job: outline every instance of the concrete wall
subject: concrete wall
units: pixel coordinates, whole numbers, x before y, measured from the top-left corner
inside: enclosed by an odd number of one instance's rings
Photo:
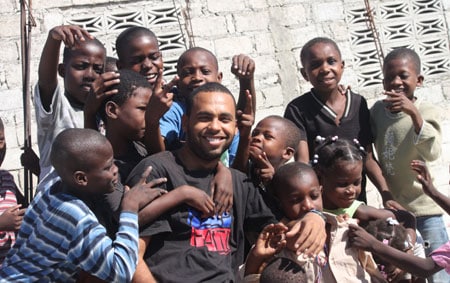
[[[345,9],[353,5],[361,5],[364,0],[325,0],[320,2],[309,0],[230,0],[226,1],[208,0],[197,0],[172,2],[183,9],[187,8],[188,2],[195,45],[210,49],[217,55],[221,69],[224,73],[224,84],[237,91],[237,82],[230,73],[231,57],[235,54],[243,53],[248,54],[256,61],[257,117],[259,119],[270,114],[282,114],[288,102],[308,90],[311,86],[300,77],[299,51],[305,42],[316,36],[325,36],[334,38],[340,47],[346,63],[346,70],[342,81],[344,85],[352,85],[353,89],[365,96],[371,105],[381,95],[381,85],[368,88],[358,88],[356,75],[353,68],[349,31],[345,16]],[[0,115],[5,121],[8,146],[7,158],[3,167],[14,171],[17,175],[20,171],[20,147],[23,143],[22,89],[20,55],[19,1],[3,0],[0,12],[0,53]],[[38,26],[32,29],[32,46],[31,79],[33,86],[37,78],[37,66],[41,50],[50,28],[63,23],[72,16],[99,10],[108,11],[122,7],[166,4],[171,1],[140,1],[72,0],[54,1],[34,0],[33,5],[33,13]],[[440,165],[441,170],[438,178],[440,183],[447,184],[450,146],[450,74],[446,73],[426,78],[425,85],[419,92],[442,108],[444,139],[443,161]],[[447,27],[450,14],[450,0],[442,0]],[[34,143],[36,129],[33,116],[33,134]],[[22,182],[20,178],[15,178],[18,183]]]

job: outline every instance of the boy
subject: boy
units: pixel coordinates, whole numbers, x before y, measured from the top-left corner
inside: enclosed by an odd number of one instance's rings
[[[49,160],[51,145],[55,137],[63,130],[69,128],[83,128],[83,110],[86,99],[91,89],[93,81],[103,72],[106,55],[106,51],[101,42],[93,38],[88,32],[77,26],[59,26],[50,30],[48,37],[41,56],[38,73],[39,78],[35,91],[35,100],[36,118],[38,129],[38,142],[40,157],[40,182],[38,189],[56,177]],[[60,49],[62,41],[65,45],[63,57],[63,62],[58,65]],[[58,85],[57,74],[64,78],[64,88]]]
[[[344,69],[345,63],[342,59],[341,53],[336,43],[331,39],[323,37],[317,37],[307,42],[303,47],[300,54],[302,66],[301,73],[304,78],[311,83],[313,87],[310,92],[306,93],[290,102],[285,110],[284,117],[294,122],[300,129],[302,137],[295,157],[296,161],[308,162],[313,159],[315,144],[315,140],[317,136],[327,137],[336,136],[350,140],[357,139],[368,153],[365,163],[365,168],[370,179],[380,192],[385,206],[398,209],[402,208],[392,198],[379,166],[372,154],[372,135],[370,131],[370,115],[365,98],[358,94],[348,91],[343,94],[340,89],[339,85]],[[360,200],[366,202],[365,187],[365,177],[364,177],[363,189],[360,195]]]
[[[8,252],[15,242],[16,234],[20,227],[25,210],[25,208],[21,208],[21,204],[19,204],[23,198],[15,183],[12,175],[8,171],[0,169],[0,265],[1,265]],[[0,167],[3,162],[6,152],[6,146],[3,121],[0,118]]]
[[[66,129],[55,138],[50,156],[51,162],[61,179],[48,187],[35,197],[27,211],[15,245],[8,255],[0,272],[0,278],[10,281],[74,282],[77,271],[82,270],[99,278],[111,282],[129,282],[135,270],[137,261],[138,239],[137,211],[165,191],[158,189],[150,189],[162,181],[160,180],[146,184],[143,179],[123,196],[119,230],[114,241],[107,237],[105,228],[99,224],[90,207],[95,206],[96,200],[114,189],[119,183],[117,168],[114,164],[112,147],[104,136],[93,130],[87,129]],[[147,176],[151,170],[147,169],[143,176]]]
[[[380,163],[383,173],[395,199],[408,210],[414,213],[417,218],[417,227],[425,242],[430,244],[425,249],[427,254],[447,242],[448,237],[443,220],[441,209],[435,205],[432,199],[423,194],[420,182],[416,180],[415,174],[409,169],[411,160],[422,160],[428,163],[437,159],[441,152],[441,142],[440,111],[430,104],[414,96],[414,90],[422,85],[424,78],[421,74],[421,68],[420,59],[416,52],[407,48],[398,48],[390,52],[385,58],[383,68],[383,82],[386,98],[375,103],[371,110],[371,125],[375,140],[374,144],[378,154]],[[433,277],[433,282],[450,282],[450,277],[444,272],[438,272]],[[437,279],[442,275],[441,279]]]
[[[263,187],[267,186],[271,180],[276,170],[291,159],[295,154],[300,138],[300,132],[296,125],[289,120],[279,116],[271,115],[261,120],[256,126],[252,132],[246,151],[242,153],[244,155],[243,159],[243,164],[237,164],[241,157],[236,157],[236,161],[233,167],[245,173],[249,173],[254,183]],[[240,132],[245,130],[240,128]]]

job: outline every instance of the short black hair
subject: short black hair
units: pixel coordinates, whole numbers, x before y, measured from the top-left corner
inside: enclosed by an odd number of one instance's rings
[[[196,95],[203,92],[217,92],[229,94],[232,98],[234,102],[234,105],[236,105],[234,96],[233,95],[230,90],[221,84],[216,82],[209,82],[197,88],[190,94],[188,96],[186,100],[186,114],[188,117],[191,113],[193,105],[193,101]]]
[[[80,46],[88,45],[89,44],[93,44],[98,46],[104,49],[106,55],[106,49],[103,43],[96,38],[91,39],[87,38],[85,38],[85,41],[79,41],[77,44]],[[73,51],[77,50],[77,48],[74,48],[64,47],[63,54],[63,63],[66,63],[71,58]]]
[[[200,47],[193,47],[189,49],[188,49],[182,53],[178,59],[177,64],[177,69],[178,73],[182,68],[184,63],[185,58],[191,53],[196,52],[203,52],[208,54],[213,58],[215,66],[216,66],[217,70],[219,69],[217,57],[210,51],[204,48]]]
[[[120,33],[116,40],[115,46],[116,48],[117,55],[119,59],[123,58],[124,54],[124,50],[127,45],[128,45],[130,41],[137,37],[142,36],[148,36],[155,39],[157,42],[157,37],[152,31],[147,28],[139,26],[134,26],[126,29]]]
[[[301,137],[301,133],[298,127],[290,120],[280,116],[276,115],[270,115],[261,120],[269,119],[273,119],[278,121],[282,124],[284,129],[280,132],[285,136],[286,144],[286,146],[289,147],[293,148],[295,152],[297,151],[299,142],[300,142]]]
[[[333,46],[337,50],[340,57],[342,57],[341,52],[336,42],[329,38],[325,37],[317,37],[310,40],[303,46],[301,50],[300,55],[301,64],[305,67],[305,61],[309,55],[309,50],[310,52],[311,47],[319,43],[329,44]]]
[[[50,156],[50,160],[52,165],[60,177],[64,178],[68,174],[77,170],[83,171],[87,171],[91,170],[91,154],[88,154],[100,146],[103,147],[110,142],[105,137],[97,131],[90,129],[74,128],[64,130],[58,134],[54,141],[53,140]]]
[[[100,109],[100,115],[103,121],[106,123],[106,119],[105,106],[107,102],[111,101],[115,103],[120,106],[124,104],[133,94],[134,90],[138,88],[146,88],[152,90],[152,87],[145,77],[138,73],[134,71],[125,69],[122,69],[116,72],[120,74],[120,83],[111,86],[108,90],[116,89],[118,93],[111,95],[103,101],[102,106]]]
[[[283,165],[276,170],[271,182],[270,186],[271,190],[275,197],[279,197],[281,193],[288,189],[288,186],[287,186],[293,178],[301,178],[306,175],[311,175],[317,176],[313,168],[308,164],[301,162],[291,162]]]
[[[416,70],[416,74],[420,74],[421,70],[421,63],[419,55],[412,49],[404,47],[394,49],[390,52],[389,52],[387,56],[385,57],[383,66],[385,66],[391,61],[395,59],[406,58],[410,59],[412,62]]]
[[[284,283],[290,282],[307,283],[307,276],[304,268],[292,259],[284,257],[275,257],[268,263],[262,272],[260,278],[260,283],[273,283],[271,282]]]
[[[117,64],[118,59],[114,57],[108,56],[106,57],[105,66],[105,72],[116,72],[118,71]]]

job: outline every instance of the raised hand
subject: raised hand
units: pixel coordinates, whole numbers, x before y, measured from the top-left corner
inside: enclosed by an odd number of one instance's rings
[[[158,122],[159,124],[159,119],[168,111],[172,104],[174,95],[172,91],[173,87],[176,86],[179,80],[178,76],[175,76],[169,83],[165,84],[163,78],[162,69],[160,69],[158,76],[153,89],[153,93],[148,104],[146,114],[146,121],[153,122],[151,123]]]
[[[233,56],[232,61],[231,72],[235,75],[240,79],[252,79],[254,75],[255,69],[255,62],[248,56],[244,54],[241,54]]]
[[[69,47],[69,48],[74,46],[77,42],[78,41],[84,41],[87,39],[91,39],[95,38],[91,35],[85,30],[78,26],[74,25],[61,25],[63,26],[58,26],[53,28],[49,33],[49,36],[53,39],[57,41],[61,41],[64,42],[65,46]]]
[[[275,172],[275,169],[270,162],[265,152],[261,152],[263,153],[255,157],[253,157],[254,162],[255,161],[257,169],[256,168],[256,172],[260,177],[261,181],[265,184],[268,184],[272,179]]]
[[[240,132],[241,136],[248,136],[254,123],[255,119],[254,117],[255,115],[252,103],[252,96],[249,90],[246,90],[246,102],[244,110],[237,110],[237,125]]]
[[[268,258],[277,253],[286,246],[285,232],[289,229],[285,225],[280,222],[276,224],[270,224],[265,227],[264,228],[256,241],[254,249],[254,255],[259,257]]]
[[[414,114],[418,111],[413,102],[402,92],[388,91],[383,92],[386,96],[387,97],[383,100],[387,105],[387,109],[391,112],[395,113],[396,112],[404,112],[409,115],[413,115]]]

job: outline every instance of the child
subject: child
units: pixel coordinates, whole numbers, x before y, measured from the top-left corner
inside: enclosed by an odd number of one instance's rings
[[[371,110],[371,125],[375,140],[375,147],[380,158],[380,163],[383,173],[395,199],[408,210],[416,215],[418,228],[425,242],[430,244],[426,248],[427,254],[449,241],[442,215],[442,210],[434,204],[433,200],[422,192],[421,184],[416,179],[414,172],[408,169],[411,160],[423,160],[427,163],[439,158],[441,151],[441,142],[440,111],[431,104],[416,97],[414,93],[416,88],[422,85],[424,78],[421,74],[420,58],[415,51],[407,48],[398,48],[389,53],[384,60],[383,71],[384,77],[383,81],[386,97],[383,101],[376,102]],[[450,282],[450,276],[442,272],[433,276],[437,282]],[[441,280],[436,278],[442,274]]]
[[[55,138],[50,156],[51,162],[61,179],[44,190],[34,198],[25,215],[16,243],[9,253],[0,272],[0,278],[10,281],[29,281],[74,282],[76,273],[82,270],[104,280],[111,282],[129,282],[136,268],[138,243],[137,211],[165,191],[151,188],[165,180],[161,179],[146,184],[144,180],[151,170],[146,171],[141,182],[126,193],[123,199],[119,230],[114,241],[105,235],[106,231],[91,211],[90,206],[95,206],[96,199],[113,190],[119,183],[117,169],[113,162],[113,150],[107,139],[96,131],[87,129],[66,129]]]
[[[115,162],[119,169],[119,173],[122,183],[124,183],[129,173],[147,154],[146,148],[142,143],[146,128],[145,115],[148,103],[152,94],[151,86],[145,78],[139,74],[130,70],[122,69],[118,72],[120,76],[120,83],[111,87],[117,92],[107,97],[100,109],[100,116],[105,122],[105,135],[112,145],[114,154]]]
[[[49,158],[52,141],[61,131],[68,128],[82,128],[84,120],[83,115],[83,108],[87,97],[91,89],[93,81],[103,72],[106,53],[105,49],[101,42],[91,36],[88,32],[77,26],[59,26],[50,30],[48,37],[41,56],[38,74],[39,78],[35,91],[35,102],[36,118],[38,129],[38,142],[40,157],[40,182],[38,189],[44,186],[57,176],[52,169]],[[65,45],[62,63],[58,65],[60,49],[62,41]],[[58,85],[57,74],[64,78],[64,88]]]
[[[356,218],[363,223],[375,219],[385,219],[389,217],[395,217],[391,211],[382,209],[378,209],[364,204],[364,202],[357,200],[361,190],[362,175],[364,160],[366,153],[356,140],[352,143],[344,139],[339,139],[335,136],[327,139],[317,139],[320,144],[316,149],[312,163],[316,171],[324,191],[323,196],[323,200],[324,210],[337,215],[346,214],[351,218]]]
[[[340,90],[339,85],[345,64],[341,57],[340,51],[336,43],[328,38],[318,37],[309,41],[303,46],[300,56],[302,66],[301,73],[304,78],[311,83],[313,87],[311,91],[291,101],[285,110],[284,117],[294,122],[300,129],[302,136],[295,158],[299,161],[308,162],[313,159],[315,145],[314,141],[317,136],[327,137],[336,135],[349,140],[357,139],[368,153],[365,163],[365,169],[370,179],[380,192],[386,206],[394,208],[402,208],[393,201],[378,164],[374,159],[372,153],[372,136],[370,130],[369,112],[365,98],[349,90],[343,94]],[[365,185],[365,176],[359,200],[366,202]]]
[[[315,257],[311,258],[296,255],[292,252],[282,248],[286,241],[281,237],[287,229],[283,224],[273,224],[265,228],[247,257],[245,268],[246,282],[259,282],[259,274],[262,274],[266,264],[272,264],[273,256],[277,253],[276,257],[286,258],[295,262],[302,271],[293,274],[302,277],[302,272],[306,278],[305,282],[369,282],[370,276],[364,269],[357,249],[349,249],[345,247],[348,225],[346,221],[339,222],[332,214],[325,214],[328,234],[326,248]],[[282,166],[277,170],[272,181],[271,188],[280,205],[285,217],[282,221],[286,225],[289,221],[302,218],[306,213],[311,211],[321,214],[322,206],[322,188],[313,169],[306,164],[299,162],[293,162]],[[279,273],[289,273],[289,271],[278,270]]]
[[[450,242],[446,243],[435,250],[426,258],[422,258],[401,252],[388,246],[381,244],[369,234],[359,227],[352,226],[350,233],[351,241],[354,246],[367,250],[372,251],[388,262],[421,277],[428,277],[445,268],[445,272],[450,273]],[[424,193],[429,196],[448,213],[450,210],[450,198],[439,192],[434,186],[429,172],[425,162],[418,160],[412,160],[411,165],[412,169],[419,174],[417,176],[417,181],[421,183]]]
[[[8,252],[15,242],[16,236],[16,231],[18,231],[22,222],[22,219],[25,212],[25,208],[21,208],[21,204],[17,204],[23,198],[17,187],[12,176],[8,171],[0,169],[0,244],[0,265],[1,265]],[[0,167],[3,162],[6,152],[6,146],[4,129],[4,125],[2,119],[0,119]]]
[[[272,179],[273,175],[278,168],[290,160],[295,154],[300,138],[300,133],[298,128],[291,121],[279,116],[271,115],[261,120],[252,131],[251,136],[247,142],[248,146],[244,152],[239,152],[233,165],[233,167],[245,173],[249,173],[255,184],[259,185],[263,188],[267,186]],[[241,126],[240,133],[244,132]]]
[[[398,250],[412,254],[413,245],[406,229],[396,220],[392,218],[381,219],[370,221],[364,229],[384,244],[394,248]],[[410,274],[405,274],[405,271],[402,270],[374,255],[374,258],[384,278],[389,282],[411,282],[411,278]],[[418,282],[416,279],[414,282]]]
[[[164,146],[160,132],[161,132],[159,123],[161,118],[170,108],[172,104],[173,98],[172,88],[178,80],[177,76],[169,84],[164,84],[163,75],[163,63],[162,54],[159,49],[158,39],[152,31],[144,27],[135,26],[126,29],[117,37],[116,44],[118,59],[117,65],[119,69],[126,69],[134,71],[144,76],[152,87],[153,94],[148,106],[149,111],[146,112],[146,133],[144,142],[150,155],[164,150]]]

